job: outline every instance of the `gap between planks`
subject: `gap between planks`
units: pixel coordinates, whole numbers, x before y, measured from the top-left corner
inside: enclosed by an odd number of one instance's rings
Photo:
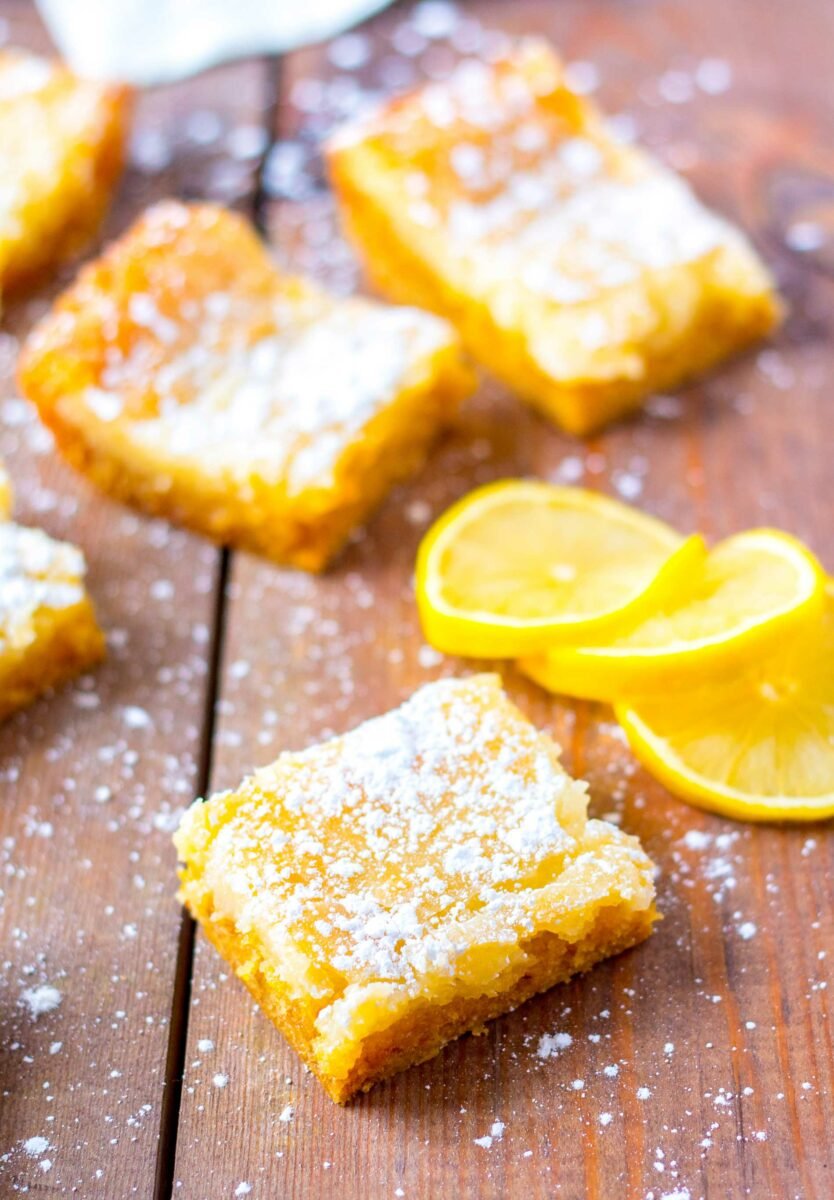
[[[170,1200],[173,1195],[177,1141],[188,1032],[196,935],[195,921],[183,909],[179,935],[166,1060],[153,1196],[155,1200]],[[198,769],[196,777],[196,795],[204,797],[210,793],[213,762],[218,700],[220,696],[224,647],[228,607],[228,588],[234,555],[227,547],[218,551],[218,563]],[[276,128],[280,95],[281,58],[277,56],[264,60],[265,95],[263,123],[268,135],[268,142],[261,156],[248,214],[262,238],[267,236],[266,218],[268,198],[264,188],[264,169]]]
[[[172,1194],[177,1134],[186,1051],[195,940],[195,923],[188,913],[183,909],[179,933],[165,1069],[155,1176],[154,1200],[169,1200]],[[212,616],[212,625],[196,787],[198,797],[208,794],[212,767],[217,702],[220,682],[226,621],[226,598],[231,556],[226,548],[218,551],[217,581]]]

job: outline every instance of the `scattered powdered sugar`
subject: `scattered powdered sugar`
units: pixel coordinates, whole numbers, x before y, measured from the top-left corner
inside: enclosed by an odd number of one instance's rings
[[[173,156],[173,148],[171,141],[161,129],[149,127],[138,129],[132,134],[129,145],[129,154],[131,165],[141,172],[150,175],[158,174],[170,166]]]
[[[733,76],[732,67],[725,59],[709,57],[702,60],[697,64],[694,75],[696,85],[704,92],[711,95],[718,95],[727,91],[731,85]]]
[[[57,1009],[62,1001],[62,993],[52,984],[42,984],[24,990],[21,994],[20,1002],[28,1011],[33,1020],[37,1020],[41,1016]]]
[[[474,1139],[475,1144],[485,1149],[490,1149],[494,1143],[502,1140],[505,1128],[505,1123],[497,1119],[491,1126],[489,1134]]]
[[[25,1154],[31,1157],[38,1157],[45,1153],[49,1146],[49,1142],[47,1138],[39,1135],[36,1135],[25,1140],[22,1144],[22,1148]]]
[[[536,1053],[540,1059],[546,1060],[572,1045],[573,1039],[570,1034],[563,1032],[557,1032],[553,1034],[543,1034],[539,1040]]]
[[[695,91],[695,82],[693,78],[688,72],[677,69],[670,69],[662,74],[658,81],[658,91],[663,100],[671,104],[684,104],[691,100]]]
[[[367,62],[371,54],[371,44],[368,38],[359,33],[352,32],[343,35],[331,42],[328,48],[328,58],[332,65],[341,70],[348,71],[360,68]]]
[[[573,484],[581,480],[584,474],[585,467],[582,459],[575,455],[570,455],[563,458],[552,477],[554,482],[566,484]]]
[[[410,26],[418,36],[431,40],[445,39],[453,36],[461,18],[458,7],[447,0],[423,0],[413,8]]]
[[[147,729],[153,725],[153,721],[149,713],[143,708],[133,705],[128,705],[123,708],[123,719],[126,726],[132,730]]]
[[[275,197],[293,201],[299,201],[309,197],[315,190],[315,182],[309,172],[311,151],[309,146],[301,142],[288,139],[275,142],[267,155],[262,172],[264,186],[267,193]]]
[[[793,250],[800,253],[809,253],[819,250],[826,244],[827,234],[824,227],[814,222],[806,221],[799,221],[791,225],[786,232],[785,239],[788,246]]]
[[[443,655],[432,647],[426,644],[422,644],[417,651],[417,661],[420,667],[426,670],[430,670],[440,665],[443,661]]]
[[[691,829],[686,832],[681,840],[686,847],[691,850],[703,850],[709,847],[712,841],[712,835],[702,831],[694,829]]]
[[[616,471],[613,475],[612,479],[615,489],[622,498],[628,501],[635,501],[643,491],[643,479],[635,473],[627,471]]]
[[[584,60],[576,60],[567,63],[565,67],[565,76],[568,84],[577,94],[586,95],[596,91],[599,86],[600,78],[598,68],[591,62]]]

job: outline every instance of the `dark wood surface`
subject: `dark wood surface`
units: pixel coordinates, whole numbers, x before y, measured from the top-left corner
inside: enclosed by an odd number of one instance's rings
[[[556,701],[507,671],[511,694],[564,745],[567,767],[591,780],[593,810],[639,834],[658,863],[662,925],[646,945],[537,1000],[342,1110],[332,1105],[177,908],[169,825],[195,792],[233,784],[253,766],[387,709],[427,679],[464,668],[422,645],[410,585],[415,548],[430,519],[475,484],[515,473],[584,482],[713,538],[766,523],[798,533],[833,567],[830,392],[834,353],[834,127],[829,76],[834,46],[834,11],[821,0],[765,5],[742,0],[482,1],[454,8],[399,5],[362,28],[362,40],[299,52],[280,63],[242,63],[142,98],[131,168],[109,226],[114,231],[156,195],[214,196],[254,216],[282,259],[345,291],[359,279],[338,234],[315,152],[315,137],[367,93],[447,71],[457,52],[446,37],[420,40],[448,16],[457,49],[489,48],[496,31],[546,34],[571,61],[598,67],[600,101],[715,204],[749,229],[776,272],[791,308],[787,326],[770,345],[587,444],[559,435],[497,386],[485,382],[419,481],[397,492],[329,574],[317,580],[239,555],[222,556],[200,541],[107,503],[62,469],[11,383],[15,345],[46,297],[12,305],[0,332],[0,444],[17,484],[19,517],[82,544],[111,647],[109,663],[92,678],[21,715],[0,730],[0,922],[0,1193],[204,1199],[234,1197],[561,1198],[587,1200],[825,1200],[833,1194],[834,1065],[828,984],[834,944],[831,830],[754,828],[710,817],[675,801],[634,764],[606,708]],[[43,38],[27,5],[0,0],[15,41],[37,46]],[[23,994],[44,983],[61,991],[60,1006],[34,1020]],[[802,221],[828,232],[831,240],[809,253],[790,248]],[[547,1061],[537,1055],[540,1036],[568,1032],[573,1044]],[[30,1157],[23,1142],[46,1137],[50,1148]],[[505,1127],[489,1148],[476,1144],[498,1121]],[[260,130],[279,147],[257,154]]]

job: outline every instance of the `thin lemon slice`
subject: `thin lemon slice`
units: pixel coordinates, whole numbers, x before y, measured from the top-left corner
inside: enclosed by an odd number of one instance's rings
[[[641,615],[650,610],[654,588],[665,586],[663,568],[684,539],[664,523],[608,498],[582,489],[552,486],[542,482],[506,481],[473,491],[444,514],[426,535],[418,554],[416,576],[418,606],[426,639],[443,652],[479,657],[510,657],[535,652],[566,638],[577,639],[612,628],[633,614]]]
[[[739,534],[721,543],[699,562],[685,588],[678,588],[650,616],[636,620],[616,636],[553,649],[545,655],[521,660],[520,669],[550,691],[583,698],[608,700],[693,686],[734,664],[742,666],[779,640],[819,616],[823,608],[825,577],[815,557],[793,537],[775,530],[762,529]]]
[[[639,701],[633,708],[621,703],[615,710],[636,756],[669,790],[698,806],[736,818],[748,820],[816,820],[834,816],[834,587],[829,586],[827,611],[797,638],[786,639],[762,662],[693,690],[683,689],[678,696]]]

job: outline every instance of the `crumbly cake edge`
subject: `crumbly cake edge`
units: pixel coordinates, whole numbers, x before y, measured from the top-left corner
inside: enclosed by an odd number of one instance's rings
[[[28,386],[24,389],[55,438],[64,460],[103,492],[150,515],[167,519],[217,543],[253,552],[282,565],[289,565],[317,573],[327,568],[354,530],[368,520],[393,487],[413,477],[425,462],[431,448],[472,388],[475,378],[461,356],[456,342],[441,347],[368,424],[362,434],[344,447],[343,460],[372,443],[378,424],[390,420],[392,408],[402,409],[402,424],[378,449],[380,471],[364,482],[363,495],[342,501],[335,486],[330,503],[305,516],[304,495],[316,496],[315,486],[288,502],[280,492],[270,518],[257,527],[246,523],[247,501],[210,489],[188,486],[182,477],[194,469],[186,463],[175,473],[156,473],[134,465],[129,444],[124,446],[119,456],[100,446],[67,413],[67,402],[54,404]],[[223,515],[222,528],[212,529],[211,520],[214,513]],[[417,417],[424,418],[419,434],[414,433]]]
[[[4,720],[18,710],[27,707],[45,693],[57,689],[102,661],[106,653],[105,637],[99,626],[91,599],[86,594],[77,604],[59,613],[46,612],[35,617],[35,635],[30,646],[10,654],[11,664],[7,668],[0,653],[0,720]]]
[[[430,1000],[405,1014],[388,1027],[364,1040],[361,1053],[346,1079],[337,1078],[323,1071],[313,1050],[311,1040],[298,1017],[299,1004],[287,997],[282,987],[269,977],[269,968],[256,934],[240,934],[233,921],[215,916],[208,893],[195,897],[188,888],[188,874],[185,870],[180,897],[213,946],[233,970],[266,1015],[318,1079],[331,1099],[341,1104],[403,1070],[435,1057],[448,1043],[467,1033],[484,1033],[486,1023],[514,1010],[528,999],[594,967],[598,962],[635,946],[648,937],[659,916],[653,902],[646,908],[636,908],[627,902],[600,908],[592,931],[573,943],[553,933],[543,932],[519,943],[521,949],[533,958],[533,964],[512,987],[492,995],[458,998],[445,1005],[432,1004]],[[413,1046],[414,1028],[419,1025],[419,1014],[435,1018],[445,1013],[445,1021],[427,1020],[422,1040]]]

